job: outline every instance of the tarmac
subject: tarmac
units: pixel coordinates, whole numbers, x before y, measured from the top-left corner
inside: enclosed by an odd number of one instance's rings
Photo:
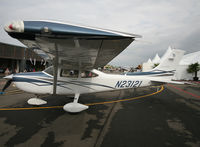
[[[68,113],[63,110],[62,106],[69,102],[73,101],[73,97],[69,96],[52,96],[44,95],[40,97],[49,103],[41,106],[31,106],[27,104],[27,100],[35,96],[32,94],[21,91],[12,85],[7,89],[5,94],[0,95],[0,146],[17,147],[25,147],[29,146],[38,147],[40,146],[45,147],[57,147],[61,146],[74,147],[166,147],[200,147],[200,83],[196,83],[191,85],[175,85],[169,84],[158,87],[151,87],[132,89],[128,90],[81,95],[79,102],[83,104],[89,105],[89,109],[80,113],[74,114]],[[0,79],[0,90],[5,83],[4,79]]]

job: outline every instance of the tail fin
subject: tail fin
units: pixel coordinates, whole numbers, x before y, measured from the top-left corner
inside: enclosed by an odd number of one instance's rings
[[[171,49],[169,46],[169,48],[166,53],[165,53],[161,59],[161,61],[159,65],[152,70],[154,71],[175,71],[179,63],[185,52],[185,51],[177,49]]]

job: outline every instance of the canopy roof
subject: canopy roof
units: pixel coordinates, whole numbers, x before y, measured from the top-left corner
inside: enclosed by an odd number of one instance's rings
[[[180,60],[180,65],[189,65],[197,62],[200,63],[200,51],[198,51],[196,52],[184,55],[181,61]]]

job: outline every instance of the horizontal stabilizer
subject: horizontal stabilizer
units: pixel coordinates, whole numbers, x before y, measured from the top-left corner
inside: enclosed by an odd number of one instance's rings
[[[150,78],[152,85],[157,85],[169,83],[172,84],[182,84],[180,85],[186,84],[190,84],[187,82],[173,81],[171,79],[165,78],[152,77]]]

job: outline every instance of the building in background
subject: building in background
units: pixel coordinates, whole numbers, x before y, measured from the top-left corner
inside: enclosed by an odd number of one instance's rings
[[[0,72],[3,73],[4,73],[7,68],[9,69],[10,73],[17,72],[22,72],[26,69],[27,71],[31,71],[35,70],[36,71],[43,70],[47,64],[45,60],[31,49],[26,48],[18,46],[8,44],[4,43],[0,43]]]
[[[181,61],[180,62],[175,74],[173,79],[176,80],[193,80],[194,74],[189,73],[188,74],[187,69],[190,64],[193,64],[197,62],[200,64],[200,51],[196,52],[184,55]],[[200,72],[198,72],[197,75],[197,77],[200,77]]]

